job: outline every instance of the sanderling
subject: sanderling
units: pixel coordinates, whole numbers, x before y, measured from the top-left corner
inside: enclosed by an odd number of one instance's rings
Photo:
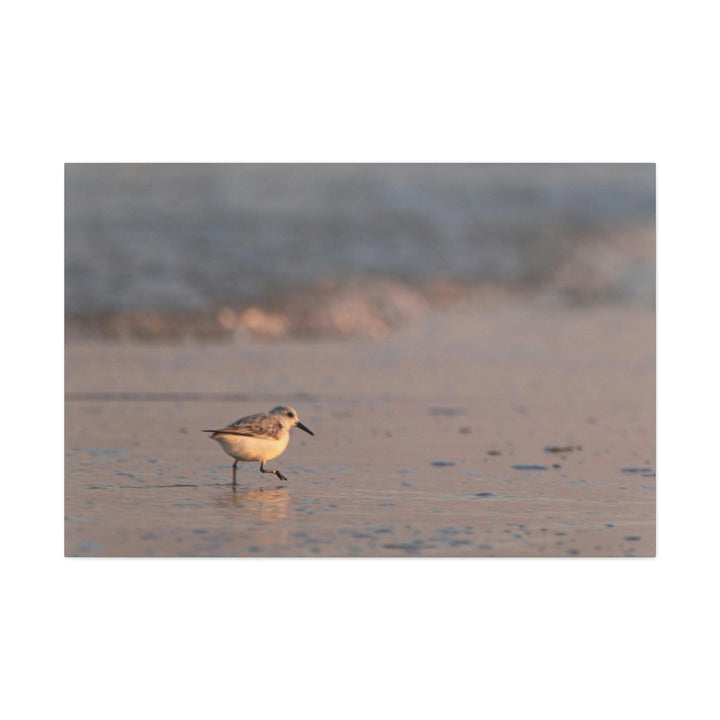
[[[233,465],[233,485],[236,485],[236,470],[238,461],[260,461],[260,472],[276,474],[283,482],[288,479],[277,470],[264,469],[264,463],[277,457],[286,449],[289,439],[289,432],[292,427],[297,427],[311,435],[315,434],[299,421],[296,411],[292,407],[278,406],[267,412],[254,414],[244,417],[221,429],[203,431],[212,433],[211,438],[217,441],[225,452],[236,460]]]

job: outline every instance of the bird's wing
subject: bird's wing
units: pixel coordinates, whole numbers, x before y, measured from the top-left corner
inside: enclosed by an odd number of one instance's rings
[[[270,437],[275,439],[279,438],[283,426],[278,417],[269,413],[259,413],[241,418],[224,428],[205,432],[211,432],[221,434],[230,434],[247,436],[252,437]]]

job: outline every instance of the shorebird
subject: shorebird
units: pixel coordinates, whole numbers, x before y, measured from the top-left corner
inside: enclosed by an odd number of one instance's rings
[[[233,464],[233,485],[236,485],[236,470],[238,461],[260,461],[260,472],[276,474],[283,482],[288,479],[277,470],[264,469],[264,463],[279,456],[287,447],[291,427],[297,427],[311,435],[315,434],[299,421],[297,413],[292,407],[278,406],[267,412],[254,414],[244,417],[221,429],[202,431],[212,433],[211,438],[217,441],[224,451],[236,460]]]

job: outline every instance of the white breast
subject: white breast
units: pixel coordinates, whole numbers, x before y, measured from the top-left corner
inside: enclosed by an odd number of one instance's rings
[[[271,460],[277,457],[286,449],[289,439],[289,433],[285,432],[277,439],[228,434],[218,434],[214,438],[226,453],[232,457],[244,461],[254,461],[263,462]]]

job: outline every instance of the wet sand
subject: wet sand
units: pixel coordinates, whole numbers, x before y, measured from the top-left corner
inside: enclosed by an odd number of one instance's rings
[[[571,309],[540,301],[532,304],[473,305],[419,318],[384,340],[242,340],[226,345],[151,345],[90,342],[69,344],[66,350],[66,556],[502,556],[506,557],[649,556],[655,555],[655,319],[652,311],[626,305]],[[288,483],[259,473],[255,464],[239,464],[237,489],[230,485],[232,460],[202,431],[281,403],[293,405],[316,437],[294,430],[287,452],[267,465],[288,475]]]

